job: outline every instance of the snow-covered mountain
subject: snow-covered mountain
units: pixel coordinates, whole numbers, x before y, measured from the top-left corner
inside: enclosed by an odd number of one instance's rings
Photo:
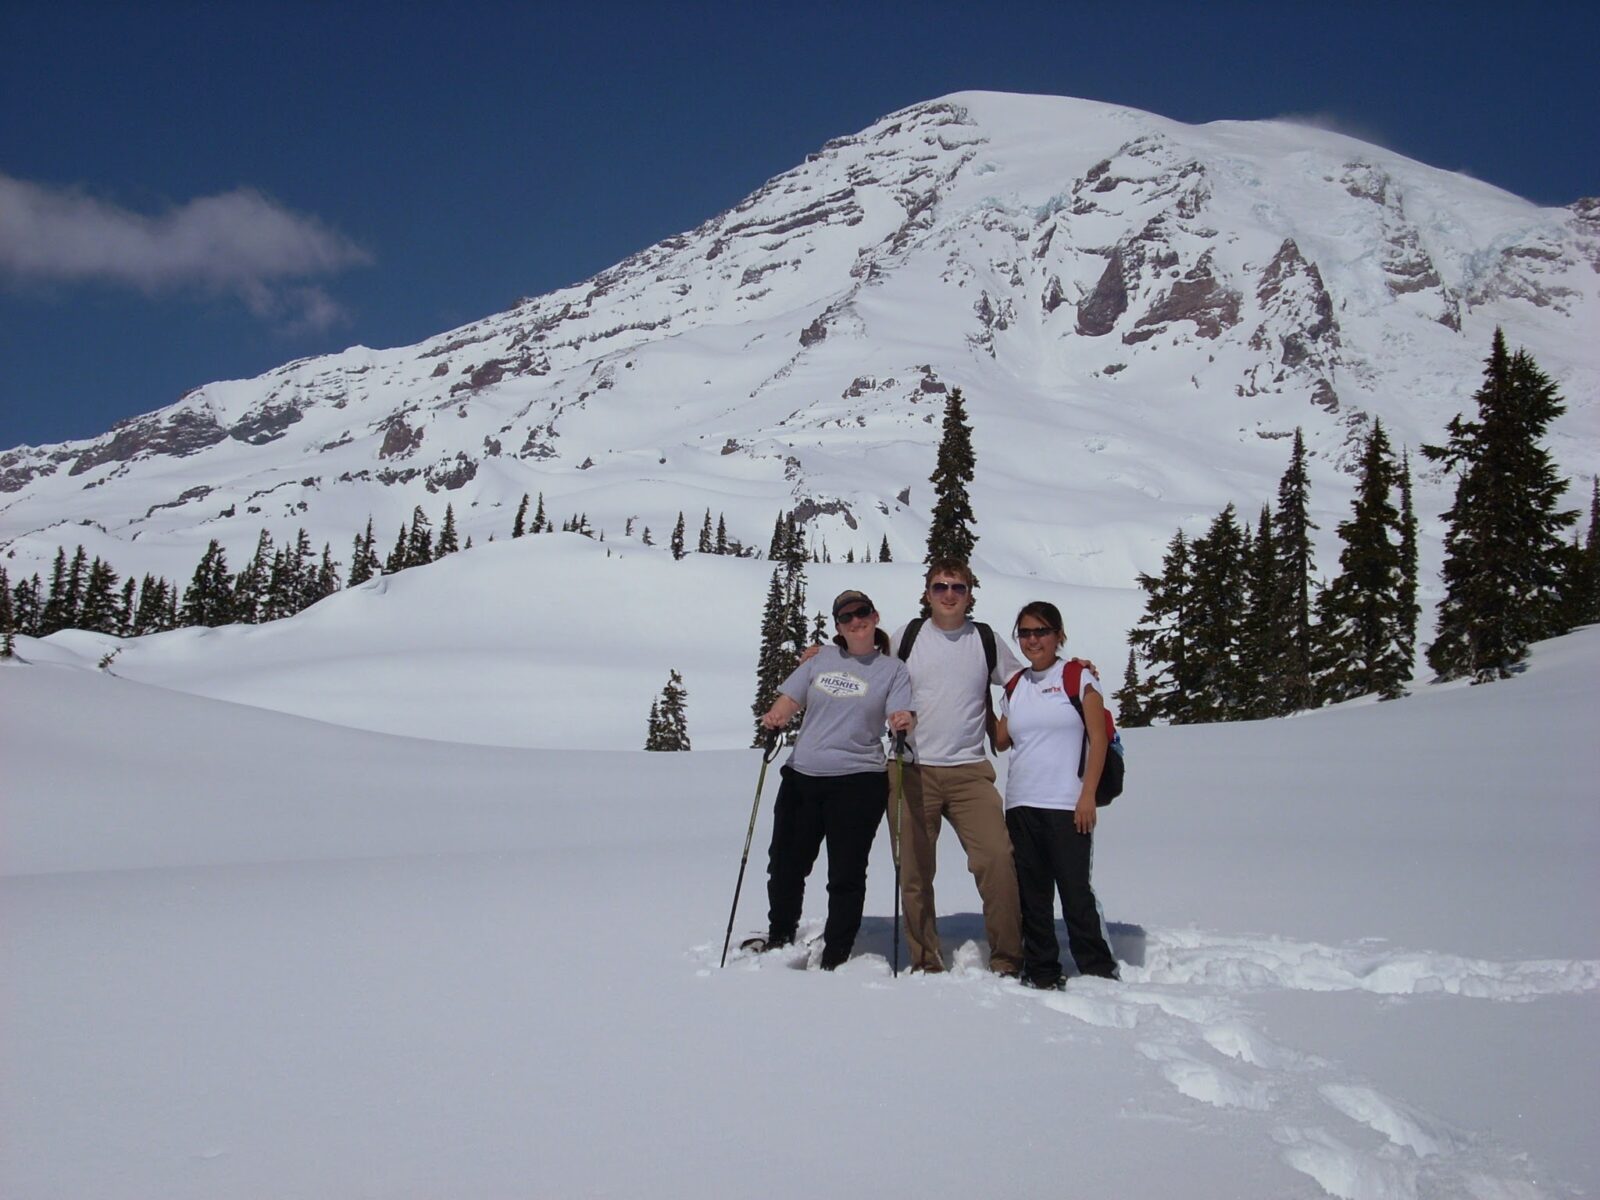
[[[919,557],[932,498],[928,482],[946,389],[963,387],[975,433],[980,566],[1072,583],[1127,588],[1172,532],[1236,499],[1246,510],[1271,496],[1296,425],[1317,455],[1314,500],[1330,515],[1346,508],[1351,440],[1377,415],[1398,445],[1438,439],[1448,417],[1468,407],[1495,325],[1558,380],[1570,409],[1551,437],[1556,459],[1574,476],[1600,462],[1600,199],[1549,209],[1337,133],[1273,121],[1185,125],[1127,108],[1060,98],[965,92],[904,110],[825,147],[700,227],[647,248],[593,278],[412,346],[302,359],[250,380],[211,383],[91,440],[0,453],[0,537],[13,577],[45,565],[59,543],[81,542],[122,570],[186,577],[210,537],[241,561],[264,526],[281,540],[301,527],[342,554],[371,513],[384,540],[421,504],[436,522],[450,502],[464,537],[507,536],[521,495],[541,493],[554,520],[581,512],[615,542],[632,516],[662,539],[678,515],[725,514],[733,536],[763,547],[775,513],[795,507],[837,559],[889,542],[898,557]],[[1421,479],[1417,505],[1426,530],[1444,505],[1434,481]]]

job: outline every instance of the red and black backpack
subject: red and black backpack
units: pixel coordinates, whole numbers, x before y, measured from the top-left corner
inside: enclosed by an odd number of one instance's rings
[[[1108,707],[1103,711],[1108,741],[1108,749],[1096,791],[1096,803],[1099,808],[1109,804],[1123,792],[1125,772],[1124,749],[1111,712]],[[1062,675],[1064,692],[1080,718],[1080,722],[1084,722],[1084,710],[1078,694],[1081,689],[1083,663],[1073,658],[1064,663]],[[1085,769],[1089,739],[1087,728],[1085,723],[1077,774],[1081,780]],[[1004,686],[1004,694],[1009,699],[1023,674],[1020,670]]]

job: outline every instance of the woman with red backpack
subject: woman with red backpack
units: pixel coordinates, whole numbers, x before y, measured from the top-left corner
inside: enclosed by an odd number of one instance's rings
[[[1055,893],[1059,892],[1072,958],[1081,974],[1117,979],[1118,971],[1103,917],[1091,884],[1093,833],[1097,819],[1096,793],[1110,748],[1102,683],[1079,662],[1064,662],[1058,654],[1066,639],[1060,610],[1048,601],[1033,601],[1020,609],[1013,631],[1028,666],[1006,685],[995,738],[998,749],[1011,749],[1004,801],[1019,889],[1023,945],[1022,984],[1055,991],[1065,984],[1055,926]]]

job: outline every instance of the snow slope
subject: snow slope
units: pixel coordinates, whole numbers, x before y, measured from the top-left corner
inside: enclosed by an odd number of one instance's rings
[[[716,965],[758,769],[753,750],[667,755],[515,749],[366,732],[95,672],[95,646],[23,640],[25,663],[0,666],[0,1012],[0,1194],[21,1199],[101,1197],[1042,1195],[1528,1199],[1592,1195],[1600,1185],[1593,1130],[1600,1031],[1594,784],[1600,764],[1588,708],[1600,659],[1600,630],[1541,645],[1524,676],[1487,687],[1434,687],[1395,705],[1356,705],[1269,723],[1129,731],[1130,788],[1102,821],[1095,877],[1125,966],[1121,984],[1074,978],[1063,995],[1040,996],[986,976],[976,897],[950,845],[940,881],[941,928],[956,969],[944,978],[889,978],[892,869],[880,838],[857,955],[837,974],[800,970],[807,951]],[[768,783],[736,929],[760,927]],[[337,690],[348,663],[297,664],[294,690]],[[821,929],[821,884],[808,895],[806,933]],[[407,702],[397,695],[380,724],[406,725]],[[552,658],[569,630],[541,623]],[[292,621],[336,622],[332,606]]]

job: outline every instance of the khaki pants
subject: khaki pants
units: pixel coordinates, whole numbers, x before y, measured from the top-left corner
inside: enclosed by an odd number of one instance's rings
[[[1020,970],[1022,955],[1019,899],[1011,845],[992,764],[986,760],[952,766],[905,765],[905,809],[901,817],[903,841],[900,851],[902,898],[911,969],[943,970],[933,885],[937,861],[936,846],[943,818],[950,821],[964,850],[981,899],[989,944],[991,970],[1010,974]],[[896,837],[894,790],[890,790],[889,819],[891,837]],[[894,765],[890,765],[890,783],[894,788]]]

